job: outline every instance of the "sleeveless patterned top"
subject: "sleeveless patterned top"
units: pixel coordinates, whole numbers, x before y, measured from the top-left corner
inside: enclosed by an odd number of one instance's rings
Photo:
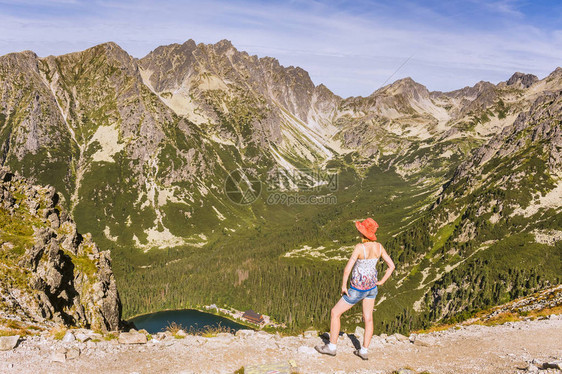
[[[352,271],[351,278],[351,288],[362,291],[365,291],[373,289],[376,287],[377,277],[377,273],[376,266],[379,258],[367,259],[365,247],[362,242],[364,254],[365,259],[358,259],[355,264]]]

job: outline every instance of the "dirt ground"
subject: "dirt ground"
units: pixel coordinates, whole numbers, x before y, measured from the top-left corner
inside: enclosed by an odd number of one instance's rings
[[[226,334],[211,338],[189,336],[183,339],[167,338],[160,341],[154,339],[143,345],[131,345],[119,344],[116,340],[84,343],[77,342],[67,343],[36,337],[22,341],[14,350],[0,352],[0,372],[5,373],[224,373],[230,373],[249,365],[292,362],[297,365],[292,371],[300,373],[388,373],[403,368],[408,368],[416,372],[445,373],[523,373],[533,359],[550,362],[562,359],[562,316],[554,316],[550,319],[516,322],[490,327],[475,325],[417,336],[420,344],[374,336],[369,352],[369,361],[362,361],[353,354],[354,346],[349,336],[342,336],[338,343],[338,354],[334,357],[320,355],[313,350],[314,345],[323,343],[321,337],[284,337],[258,332],[243,337]],[[64,362],[52,362],[53,352],[64,347],[80,348],[80,357]],[[539,371],[543,373],[555,373],[560,371],[551,369]]]

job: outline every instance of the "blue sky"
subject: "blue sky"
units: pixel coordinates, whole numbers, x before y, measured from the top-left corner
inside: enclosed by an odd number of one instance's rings
[[[29,49],[41,56],[54,55],[81,50],[106,41],[114,41],[135,57],[141,57],[160,45],[183,42],[191,38],[199,43],[214,43],[222,39],[230,39],[237,48],[259,56],[273,56],[286,66],[299,66],[308,71],[315,84],[323,83],[334,92],[344,97],[370,94],[382,85],[409,76],[433,90],[453,90],[485,80],[495,83],[507,79],[515,71],[533,73],[542,78],[562,64],[562,1],[491,0],[439,1],[307,0],[278,1],[234,0],[185,1],[33,0],[0,0],[0,54]]]

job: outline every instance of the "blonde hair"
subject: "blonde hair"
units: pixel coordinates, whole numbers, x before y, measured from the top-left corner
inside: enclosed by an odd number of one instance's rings
[[[369,242],[375,242],[375,240],[372,240],[366,237],[363,233],[359,232],[361,239],[362,243]]]

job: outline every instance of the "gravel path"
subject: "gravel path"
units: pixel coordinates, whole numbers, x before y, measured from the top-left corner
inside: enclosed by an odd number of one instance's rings
[[[392,337],[375,337],[371,345],[369,361],[363,361],[353,355],[353,343],[349,337],[342,337],[338,343],[337,357],[322,356],[313,350],[314,345],[323,343],[320,337],[282,337],[261,332],[240,336],[225,334],[211,338],[188,336],[182,340],[168,337],[159,341],[155,339],[145,344],[119,344],[117,340],[83,343],[78,341],[67,343],[39,337],[24,339],[14,350],[0,352],[0,372],[5,373],[205,373],[231,373],[244,366],[271,363],[285,363],[292,360],[298,373],[390,373],[395,370],[408,367],[416,372],[445,373],[525,373],[532,359],[551,362],[562,359],[562,316],[553,316],[548,319],[510,323],[492,327],[475,325],[417,336],[416,342],[398,341]],[[64,362],[53,362],[54,353],[64,347],[80,349],[81,353],[77,359],[68,359]],[[561,373],[554,369],[539,371],[543,373]]]

